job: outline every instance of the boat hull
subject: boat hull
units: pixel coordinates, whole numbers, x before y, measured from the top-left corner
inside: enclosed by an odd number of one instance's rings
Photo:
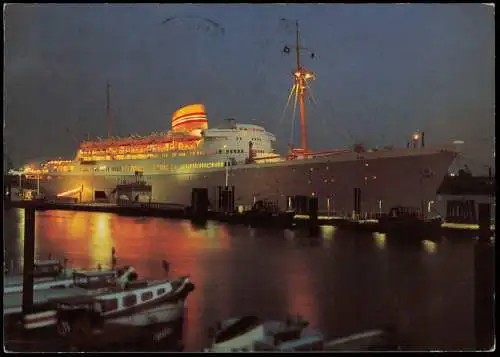
[[[124,317],[107,319],[101,328],[97,328],[90,326],[72,326],[73,330],[64,337],[72,347],[82,350],[90,350],[106,348],[118,345],[124,341],[137,341],[144,345],[154,345],[163,343],[171,338],[177,331],[172,325],[183,320],[184,316],[186,299],[175,302],[166,302],[151,308]]]
[[[27,330],[21,326],[23,322],[11,320],[5,323],[7,327],[5,331],[8,349],[12,351],[24,351],[28,347],[21,343],[17,346],[11,341],[24,341],[28,335],[31,341],[37,341],[38,347],[37,352],[48,350],[55,348],[60,352],[64,350],[79,351],[114,351],[146,351],[151,350],[174,351],[179,348],[179,343],[182,339],[183,328],[186,305],[186,300],[163,304],[153,312],[162,318],[155,322],[150,321],[147,325],[141,324],[120,323],[120,321],[109,321],[102,330],[91,330],[89,334],[83,334],[81,331],[73,336],[60,337],[55,324],[51,324],[31,330]],[[50,312],[44,314],[49,317]]]
[[[356,153],[345,153],[321,158],[290,160],[279,163],[238,165],[231,167],[227,170],[223,168],[165,173],[145,170],[142,177],[152,186],[151,201],[174,203],[189,206],[191,202],[191,193],[193,188],[207,188],[211,206],[215,207],[218,200],[218,186],[224,186],[227,178],[228,186],[234,186],[235,205],[250,207],[255,201],[264,199],[274,201],[282,209],[290,208],[290,197],[295,195],[314,196],[318,198],[318,208],[320,212],[346,216],[355,209],[354,188],[360,189],[360,213],[384,213],[394,206],[427,206],[428,202],[436,200],[436,192],[454,159],[456,154],[450,150],[439,148],[421,148],[419,149],[399,149],[376,152]],[[115,175],[103,174],[70,174],[42,181],[39,186],[46,195],[54,195],[81,187],[82,191],[75,196],[82,201],[94,201],[96,191],[104,191],[110,202],[117,202],[113,192],[124,179],[134,180],[134,176]]]

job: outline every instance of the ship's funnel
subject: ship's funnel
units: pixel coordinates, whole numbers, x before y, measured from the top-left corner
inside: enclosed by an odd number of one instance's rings
[[[200,132],[200,131],[208,128],[208,122],[206,112],[204,105],[200,104],[190,104],[192,105],[185,106],[177,110],[172,116],[172,130],[175,132]]]

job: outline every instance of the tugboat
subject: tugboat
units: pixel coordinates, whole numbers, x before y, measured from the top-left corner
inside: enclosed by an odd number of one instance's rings
[[[247,316],[229,319],[222,322],[217,323],[215,330],[210,330],[211,345],[203,351],[207,352],[244,352],[267,351],[278,351],[285,352],[323,350],[324,339],[323,335],[318,331],[308,328],[309,323],[300,316],[296,316],[289,316],[284,322],[278,321],[262,321],[255,316]]]

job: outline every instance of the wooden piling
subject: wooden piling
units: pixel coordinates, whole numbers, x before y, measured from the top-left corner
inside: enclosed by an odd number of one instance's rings
[[[206,222],[207,218],[208,208],[209,204],[208,195],[208,190],[205,188],[192,188],[191,207],[191,219],[193,222],[200,223]]]
[[[35,253],[35,207],[31,206],[25,207],[24,247],[24,256],[23,279],[22,308],[23,315],[30,313],[33,307],[33,290],[34,278],[33,273]]]
[[[480,239],[476,241],[474,249],[474,314],[476,350],[482,350],[480,351],[491,350],[494,346],[494,321],[495,317],[494,306],[494,277],[495,273],[494,262],[495,258],[494,246],[490,240]]]
[[[309,222],[309,230],[310,236],[316,236],[319,234],[318,213],[318,198],[313,196],[309,198],[308,206]]]
[[[479,233],[479,239],[476,241],[474,249],[474,291],[475,331],[476,349],[484,351],[493,348],[494,342],[494,301],[493,297],[494,291],[494,258],[494,246],[490,240],[491,234],[491,208],[489,204],[480,204],[478,209]]]
[[[489,239],[491,235],[491,211],[490,204],[488,203],[478,204],[478,215],[479,231],[480,239]]]

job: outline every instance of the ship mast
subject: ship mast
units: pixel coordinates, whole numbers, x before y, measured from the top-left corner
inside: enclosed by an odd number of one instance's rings
[[[292,74],[294,81],[295,95],[298,100],[300,117],[300,129],[301,149],[304,153],[308,153],[308,140],[305,107],[305,100],[304,100],[307,90],[307,79],[314,79],[314,74],[301,66],[300,58],[301,50],[308,50],[305,48],[300,46],[300,37],[299,22],[296,20],[296,43],[295,47],[296,51],[296,68]],[[285,46],[285,52],[287,53],[288,48]],[[311,53],[311,57],[314,58],[314,53]]]
[[[302,69],[300,65],[300,40],[299,25],[297,20],[296,22],[296,58],[297,66],[295,76],[296,85],[298,86],[300,117],[301,141],[301,146],[305,153],[307,150],[307,131],[305,113],[305,105],[304,101],[305,87],[305,76]]]

